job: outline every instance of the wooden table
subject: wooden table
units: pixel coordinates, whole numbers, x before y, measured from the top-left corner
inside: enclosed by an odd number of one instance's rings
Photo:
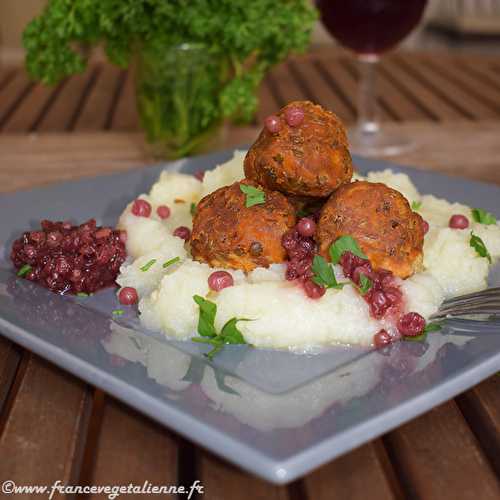
[[[51,484],[58,479],[69,484],[141,484],[146,480],[156,484],[190,483],[195,477],[203,482],[207,499],[376,499],[404,498],[445,499],[500,499],[500,377],[496,376],[418,418],[332,462],[287,487],[274,487],[237,469],[161,427],[108,396],[0,337],[0,481],[9,478],[20,484]],[[137,124],[130,74],[99,62],[83,74],[72,78],[52,89],[31,83],[20,68],[2,68],[0,78],[0,190],[5,192],[67,179],[130,169],[149,161]],[[380,102],[382,116],[388,126],[412,134],[420,145],[414,152],[395,158],[399,162],[500,183],[500,63],[490,58],[400,53],[385,60],[380,77]],[[275,69],[263,83],[258,121],[289,100],[309,98],[335,110],[348,124],[355,120],[356,72],[353,61],[344,55],[323,50],[295,59]],[[258,131],[257,125],[238,129],[229,127],[223,145],[227,147],[251,141]]]

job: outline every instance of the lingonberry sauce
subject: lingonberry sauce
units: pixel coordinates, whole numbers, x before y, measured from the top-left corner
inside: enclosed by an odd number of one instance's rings
[[[12,244],[11,259],[18,273],[22,270],[22,277],[38,283],[56,293],[91,293],[114,284],[120,268],[126,257],[124,237],[121,231],[106,227],[98,227],[94,218],[76,227],[68,222],[54,222],[42,219],[40,230],[26,232]]]

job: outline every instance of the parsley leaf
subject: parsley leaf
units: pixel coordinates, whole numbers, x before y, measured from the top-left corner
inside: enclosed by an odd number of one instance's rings
[[[406,341],[414,342],[418,342],[426,340],[427,336],[427,334],[424,329],[424,331],[422,333],[416,336],[403,336],[403,340]]]
[[[83,292],[78,292],[76,295],[79,297],[89,297],[90,295],[90,294]]]
[[[180,257],[177,256],[169,260],[164,263],[163,263],[162,267],[165,268],[166,268],[180,261]]]
[[[193,298],[198,305],[200,310],[199,317],[198,325],[197,329],[199,334],[203,337],[208,337],[212,338],[217,336],[214,324],[217,308],[216,304],[196,294]]]
[[[152,259],[149,261],[139,269],[143,272],[144,272],[148,271],[151,267],[152,266],[156,263],[156,259]]]
[[[247,209],[255,205],[265,203],[266,200],[264,191],[260,189],[250,185],[240,184],[240,189],[246,196],[246,200],[245,205]]]
[[[414,211],[418,211],[421,207],[422,206],[422,202],[420,201],[413,201],[411,205],[411,209]]]
[[[122,309],[116,309],[112,311],[112,314],[118,316],[120,316],[124,314],[124,310]]]
[[[323,257],[319,255],[315,255],[313,259],[312,269],[314,276],[312,279],[315,283],[326,288],[331,288],[342,289],[346,283],[338,283],[335,276],[334,271],[332,267]]]
[[[359,290],[362,295],[365,295],[371,288],[373,284],[372,282],[365,274],[361,273],[360,276],[360,283]]]
[[[247,344],[243,336],[236,326],[239,321],[250,321],[247,319],[242,319],[232,318],[226,322],[221,331],[220,336],[224,341],[225,343],[232,344]]]
[[[246,319],[233,318],[227,321],[222,328],[221,332],[217,334],[214,324],[217,309],[217,305],[196,294],[193,298],[200,308],[200,313],[198,325],[198,333],[203,337],[195,337],[191,339],[194,342],[212,345],[214,348],[205,355],[211,360],[217,353],[221,351],[225,344],[247,344],[242,334],[237,327],[238,321],[251,321]]]
[[[416,336],[405,336],[402,338],[406,341],[417,342],[426,340],[428,333],[439,331],[443,328],[442,327],[439,323],[428,323],[422,332],[422,333]]]
[[[331,259],[334,264],[338,264],[343,253],[347,251],[351,252],[354,255],[359,257],[363,259],[369,259],[362,251],[353,237],[348,235],[346,235],[338,238],[330,247],[329,251]]]
[[[28,264],[24,264],[16,273],[18,277],[24,277],[31,271],[32,267]]]
[[[443,328],[442,327],[439,323],[435,323],[428,323],[425,328],[423,333],[427,333],[439,331]]]
[[[192,216],[196,215],[197,210],[197,206],[193,201],[190,206],[190,212]]]
[[[494,215],[482,209],[478,208],[473,208],[472,210],[472,214],[474,221],[485,225],[489,225],[496,224],[496,219]]]
[[[471,232],[471,236],[469,242],[471,247],[475,249],[477,254],[481,257],[483,257],[487,258],[490,263],[492,262],[491,256],[486,247],[482,239],[478,236]]]
[[[161,81],[155,80],[159,95],[173,105],[160,112],[161,105],[153,116],[147,115],[160,130],[181,130],[181,134],[189,134],[185,113],[191,113],[188,123],[199,122],[204,132],[208,124],[222,115],[248,121],[252,119],[258,103],[256,90],[269,68],[285,59],[290,52],[300,52],[306,49],[317,13],[310,1],[302,0],[285,1],[265,0],[254,1],[240,0],[209,2],[205,0],[105,0],[50,0],[40,15],[31,21],[25,30],[23,40],[26,51],[27,69],[32,76],[46,83],[58,83],[62,78],[84,70],[88,61],[77,48],[80,43],[106,46],[106,56],[115,64],[126,67],[131,60],[138,42],[142,49],[146,46],[156,51],[163,61],[170,48],[187,41],[196,45],[202,44],[217,58],[220,54],[227,63],[227,78],[220,84],[220,68],[215,64],[200,64],[195,73],[194,90],[181,86],[183,75],[176,80],[175,65]],[[186,92],[191,92],[195,105],[185,98]],[[214,100],[215,88],[222,91]],[[207,5],[211,7],[207,17]]]

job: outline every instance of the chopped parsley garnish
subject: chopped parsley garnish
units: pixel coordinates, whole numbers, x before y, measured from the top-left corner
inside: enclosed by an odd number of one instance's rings
[[[152,259],[149,261],[140,268],[141,271],[144,272],[148,271],[156,262],[156,259]]]
[[[249,208],[255,205],[265,203],[266,200],[264,191],[256,187],[244,184],[240,184],[240,190],[246,195],[246,199],[245,204],[246,208]]]
[[[439,323],[428,323],[422,332],[422,333],[416,336],[405,336],[403,337],[405,341],[417,342],[426,340],[428,332],[429,333],[439,331],[443,328],[442,327]]]
[[[205,355],[211,360],[216,354],[222,350],[225,344],[247,344],[242,334],[237,327],[238,321],[250,321],[247,319],[232,318],[225,323],[220,333],[218,335],[214,325],[217,309],[216,304],[196,294],[193,299],[199,306],[198,332],[200,336],[190,339],[194,342],[208,344],[214,348]]]
[[[363,259],[369,259],[362,251],[353,237],[348,235],[346,235],[338,238],[330,247],[329,251],[331,259],[334,264],[338,264],[343,253],[347,251],[351,252],[354,255],[359,257]]]
[[[472,214],[474,221],[485,225],[489,225],[496,224],[496,217],[492,214],[491,213],[479,208],[473,208],[472,210]]]
[[[28,264],[24,264],[17,272],[17,276],[20,277],[24,277],[31,271],[32,267]]]
[[[323,257],[319,255],[315,255],[313,259],[312,268],[314,275],[312,279],[315,283],[325,288],[329,288],[342,289],[346,283],[338,283],[335,276],[334,271],[332,267]]]
[[[361,273],[360,276],[360,280],[359,291],[361,295],[365,295],[371,288],[373,284],[372,282],[365,274]]]
[[[200,335],[204,337],[215,337],[217,334],[214,324],[217,308],[216,304],[198,295],[194,295],[193,299],[199,307],[199,318],[198,323],[197,330]]]
[[[122,309],[116,309],[112,311],[112,314],[116,316],[120,316],[124,314],[124,310]]]
[[[89,297],[90,295],[84,292],[78,292],[76,295],[79,297]]]
[[[439,331],[443,328],[442,327],[439,323],[428,323],[425,328],[424,331],[424,333],[429,333]]]
[[[192,216],[196,215],[197,210],[197,206],[193,201],[190,206],[190,212]]]
[[[486,247],[482,239],[478,236],[471,232],[470,242],[469,242],[471,247],[475,249],[477,254],[481,257],[487,258],[490,263],[492,262],[491,256]]]
[[[163,263],[162,267],[165,268],[166,268],[180,261],[180,257],[176,256],[178,257],[173,258],[169,260],[164,263]]]
[[[413,201],[411,205],[411,207],[413,211],[417,211],[421,208],[422,204],[422,202],[420,201]]]

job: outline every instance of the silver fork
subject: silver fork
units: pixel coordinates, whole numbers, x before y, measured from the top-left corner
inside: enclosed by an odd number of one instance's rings
[[[430,319],[437,320],[448,318],[459,318],[475,316],[486,316],[488,319],[494,317],[500,317],[500,287],[494,287],[481,291],[452,298],[445,300],[437,312],[430,316]]]

